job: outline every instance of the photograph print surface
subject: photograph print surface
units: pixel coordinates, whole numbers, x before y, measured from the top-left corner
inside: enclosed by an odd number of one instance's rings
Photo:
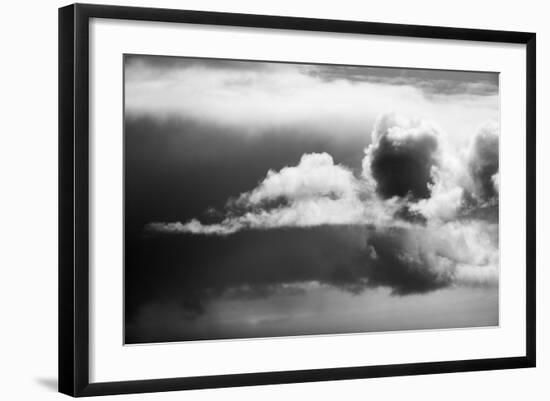
[[[124,205],[125,249],[124,262],[125,344],[267,337],[498,326],[499,314],[499,73],[155,56],[124,55]]]

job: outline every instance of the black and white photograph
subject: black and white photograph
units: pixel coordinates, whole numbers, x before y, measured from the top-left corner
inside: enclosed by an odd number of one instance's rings
[[[400,330],[435,330],[499,326],[499,73],[490,71],[463,71],[352,65],[342,65],[124,54],[124,343],[130,344],[385,332]]]
[[[51,401],[108,396],[107,401],[290,401],[294,400],[339,401],[354,395],[371,400],[471,401],[548,400],[550,369],[550,298],[549,294],[550,236],[550,123],[550,78],[550,26],[544,1],[515,2],[464,0],[454,4],[432,0],[371,2],[175,0],[149,1],[114,0],[79,3],[31,0],[5,3],[2,34],[4,112],[2,116],[2,234],[1,269],[2,340],[0,401]]]

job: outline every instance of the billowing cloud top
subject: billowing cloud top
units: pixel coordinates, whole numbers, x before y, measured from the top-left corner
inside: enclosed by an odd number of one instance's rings
[[[350,198],[356,195],[359,188],[352,172],[343,166],[334,164],[333,158],[327,153],[320,154],[304,154],[296,167],[286,167],[277,172],[269,170],[266,177],[259,186],[250,193],[243,195],[240,200],[252,204],[259,204],[265,201],[275,200],[281,197],[294,200],[305,199],[321,196],[333,198]]]

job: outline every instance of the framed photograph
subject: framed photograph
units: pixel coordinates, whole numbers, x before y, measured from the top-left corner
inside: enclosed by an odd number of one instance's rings
[[[74,396],[84,396],[531,367],[535,366],[535,34],[531,33],[273,16],[77,4],[59,9],[59,391]]]

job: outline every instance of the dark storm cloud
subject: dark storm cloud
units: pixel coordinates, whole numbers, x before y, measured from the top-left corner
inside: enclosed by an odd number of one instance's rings
[[[317,77],[325,81],[344,80],[352,82],[365,82],[401,86],[412,86],[418,88],[427,96],[440,95],[497,95],[499,82],[498,73],[490,72],[473,72],[442,70],[416,69],[390,68],[354,66],[320,66],[304,66],[303,70],[310,76]]]
[[[432,182],[431,169],[436,163],[436,153],[439,147],[436,129],[426,126],[422,126],[420,122],[404,121],[397,124],[395,115],[388,115],[378,122],[373,135],[373,143],[369,149],[366,163],[370,164],[370,171],[377,184],[377,191],[384,198],[411,196],[413,199],[426,198],[430,196],[429,186]]]
[[[368,288],[381,286],[390,288],[395,295],[426,293],[451,284],[450,276],[443,275],[434,270],[424,252],[408,247],[405,240],[408,234],[401,230],[381,230],[362,226],[336,227],[324,226],[307,229],[279,229],[263,231],[243,231],[227,237],[212,236],[172,235],[130,239],[127,243],[126,278],[126,320],[130,327],[134,323],[139,310],[152,302],[175,304],[181,309],[183,317],[192,320],[207,311],[209,303],[223,295],[232,298],[248,299],[267,297],[272,294],[293,291],[296,296],[300,296],[300,292],[288,284],[314,281],[356,294]],[[132,341],[131,330],[126,339]]]
[[[499,140],[497,128],[493,125],[489,125],[482,128],[474,140],[469,161],[469,170],[474,182],[474,190],[476,195],[483,200],[490,200],[498,195],[495,177],[499,170]]]
[[[407,230],[396,228],[375,233],[369,237],[367,243],[371,253],[365,253],[368,280],[371,284],[390,287],[395,295],[406,295],[416,293],[423,293],[445,287],[452,283],[451,275],[438,273],[435,269],[426,252],[407,249],[402,243]]]
[[[431,182],[430,168],[436,163],[433,154],[437,147],[437,143],[433,137],[426,136],[421,138],[407,140],[403,145],[397,145],[386,137],[382,138],[377,149],[373,154],[371,165],[372,173],[378,185],[377,189],[383,197],[388,198],[395,196],[403,197],[410,194],[415,198],[428,198],[430,194],[428,186]]]

